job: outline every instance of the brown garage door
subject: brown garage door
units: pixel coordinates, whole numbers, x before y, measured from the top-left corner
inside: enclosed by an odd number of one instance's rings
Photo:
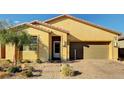
[[[95,43],[86,43],[87,45],[87,47],[84,47],[84,59],[108,59],[109,53],[109,45],[108,47],[109,43],[105,43],[101,42],[102,43],[98,42],[100,43],[96,42],[93,42]]]
[[[70,59],[108,59],[109,49],[108,45],[110,44],[106,42],[84,42],[86,43],[82,42],[84,43],[80,42],[81,43],[77,42],[79,43],[70,43]]]

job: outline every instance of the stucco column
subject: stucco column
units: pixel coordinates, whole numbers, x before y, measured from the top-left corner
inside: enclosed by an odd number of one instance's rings
[[[68,44],[67,39],[67,34],[66,34],[62,36],[61,37],[61,60],[63,61],[67,61],[68,57],[68,46],[67,42]]]
[[[112,53],[112,55],[110,55],[110,58],[112,58],[112,60],[118,60],[118,43],[117,38],[115,39],[110,43],[109,48],[110,51],[108,51]]]

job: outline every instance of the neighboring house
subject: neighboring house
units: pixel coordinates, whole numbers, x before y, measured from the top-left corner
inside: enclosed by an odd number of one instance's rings
[[[63,15],[44,21],[45,22],[37,21],[33,21],[29,23],[25,23],[20,25],[25,25],[29,27],[22,30],[33,36],[32,39],[32,44],[29,46],[23,46],[21,54],[21,58],[24,59],[28,59],[33,60],[40,59],[44,61],[53,60],[65,60],[84,59],[112,59],[117,60],[118,58],[118,48],[116,45],[118,38],[118,36],[121,34],[119,33],[102,27],[74,17],[69,15]],[[14,47],[10,45],[6,45],[6,47],[1,48],[1,58],[9,59],[13,59],[14,49]]]

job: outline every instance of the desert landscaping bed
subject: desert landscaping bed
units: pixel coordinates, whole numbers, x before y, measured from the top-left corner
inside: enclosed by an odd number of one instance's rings
[[[119,79],[124,78],[124,64],[120,62],[116,62],[105,60],[79,60],[81,61],[77,61],[72,63],[68,63],[73,69],[75,71],[80,72],[77,75],[73,76],[69,76],[65,77],[61,75],[60,71],[61,65],[64,63],[40,63],[42,64],[36,63],[28,63],[26,64],[35,68],[35,71],[33,72],[34,76],[32,77],[22,77],[18,74],[20,73],[14,74],[11,76],[6,78],[13,79],[28,79],[26,78],[33,79]],[[41,75],[36,75],[39,73],[41,73]]]

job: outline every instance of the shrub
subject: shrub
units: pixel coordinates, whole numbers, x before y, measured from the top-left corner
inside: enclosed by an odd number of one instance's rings
[[[31,61],[26,59],[27,60],[23,60],[22,63],[31,63]]]
[[[26,74],[27,77],[32,77],[33,75],[32,71],[27,71]]]
[[[33,75],[32,71],[27,71],[29,70],[23,72],[20,74],[26,77],[32,77]]]
[[[44,63],[39,59],[37,59],[36,62],[39,63]]]
[[[71,66],[68,64],[62,64],[61,69],[61,74],[64,76],[73,76],[74,75],[74,71],[73,71]]]
[[[10,73],[6,72],[0,72],[0,79],[6,78],[10,76]]]
[[[30,66],[28,68],[29,71],[34,71],[34,67]]]
[[[12,63],[12,61],[8,59],[7,58],[6,62]]]
[[[10,73],[22,72],[21,71],[21,67],[17,66],[11,66],[13,67],[9,67],[7,71]]]

